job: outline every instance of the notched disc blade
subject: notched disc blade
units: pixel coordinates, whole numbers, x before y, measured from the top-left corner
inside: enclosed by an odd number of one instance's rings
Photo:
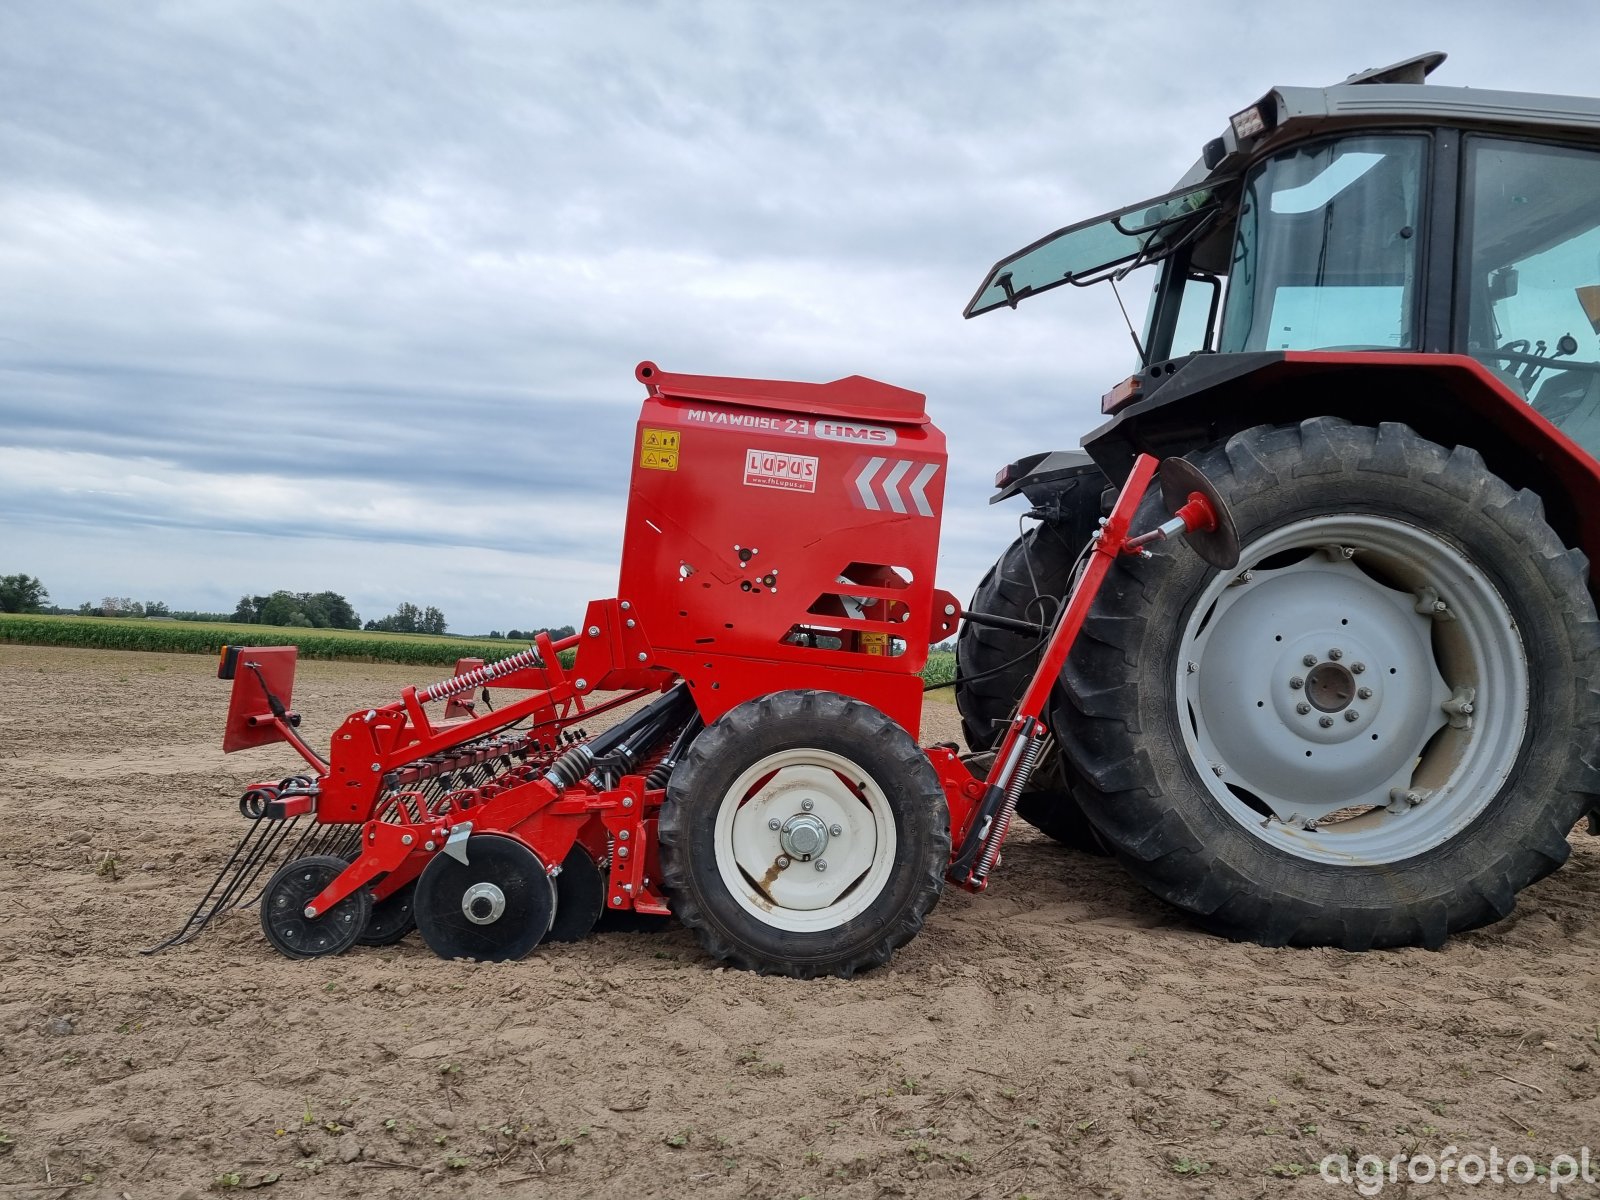
[[[1230,570],[1237,566],[1240,558],[1240,544],[1236,528],[1228,507],[1210,479],[1192,463],[1185,459],[1173,457],[1162,460],[1158,473],[1164,505],[1167,511],[1175,514],[1189,499],[1191,494],[1199,493],[1207,500],[1216,516],[1216,528],[1210,531],[1191,530],[1185,536],[1188,543],[1203,560],[1220,570]]]

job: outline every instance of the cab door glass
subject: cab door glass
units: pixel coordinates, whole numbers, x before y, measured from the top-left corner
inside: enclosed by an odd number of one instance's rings
[[[1467,143],[1467,347],[1519,396],[1593,455],[1600,454],[1600,151],[1487,138],[1470,138]]]

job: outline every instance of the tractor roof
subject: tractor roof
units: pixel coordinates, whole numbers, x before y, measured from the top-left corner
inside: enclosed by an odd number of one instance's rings
[[[1364,71],[1329,87],[1275,87],[1233,117],[1221,136],[1206,145],[1201,157],[1178,184],[1179,188],[1236,176],[1246,162],[1270,146],[1318,132],[1342,128],[1382,125],[1487,127],[1506,132],[1542,133],[1563,132],[1578,140],[1600,140],[1600,99],[1425,85],[1425,78],[1447,57],[1441,52],[1429,52],[1387,67]]]
[[[1276,87],[1232,117],[1222,135],[1207,143],[1200,158],[1173,191],[1061,229],[1007,256],[993,267],[964,312],[969,318],[1069,283],[1081,286],[1122,275],[1164,257],[1179,245],[1197,244],[1196,258],[1226,257],[1225,237],[1240,190],[1234,185],[1250,163],[1282,145],[1320,133],[1380,127],[1408,128],[1446,126],[1512,134],[1559,134],[1568,140],[1600,143],[1600,99],[1425,85],[1426,77],[1446,58],[1442,52],[1430,52],[1381,68],[1367,70],[1329,87]]]

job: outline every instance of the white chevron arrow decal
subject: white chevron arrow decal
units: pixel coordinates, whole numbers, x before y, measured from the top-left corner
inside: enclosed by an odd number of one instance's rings
[[[886,458],[876,457],[869,460],[865,467],[855,481],[856,486],[864,504],[870,510],[879,512],[881,508],[871,488],[871,479],[886,462]]]
[[[918,515],[928,517],[936,515],[925,491],[939,471],[941,464],[934,462],[923,463],[908,483],[903,482],[916,464],[914,460],[890,460],[883,457],[870,458],[852,481],[864,507],[871,511],[883,511],[885,507],[897,514],[908,515],[907,498]],[[876,478],[886,465],[890,468],[880,479]]]

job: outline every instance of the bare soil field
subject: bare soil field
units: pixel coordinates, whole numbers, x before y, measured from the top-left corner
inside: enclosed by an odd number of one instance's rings
[[[2,646],[0,658],[0,1197],[201,1197],[266,1187],[268,1196],[986,1197],[1356,1195],[1316,1177],[1327,1154],[1524,1153],[1541,1163],[1600,1144],[1600,840],[1575,831],[1571,863],[1526,893],[1512,919],[1431,952],[1276,951],[1227,943],[1197,931],[1131,883],[1113,863],[1070,854],[1022,826],[987,896],[947,893],[924,932],[886,968],[850,982],[775,980],[718,968],[678,926],[604,933],[506,965],[441,962],[416,940],[324,960],[288,962],[267,946],[252,911],[224,919],[193,944],[150,957],[138,953],[181,922],[243,828],[234,803],[244,782],[284,774],[298,762],[274,749],[224,757],[217,746],[226,693],[207,657]],[[316,742],[347,712],[433,678],[425,668],[303,663],[295,699]],[[946,692],[929,698],[925,741],[957,736]],[[1385,1194],[1461,1195],[1460,1186],[1393,1184]]]

